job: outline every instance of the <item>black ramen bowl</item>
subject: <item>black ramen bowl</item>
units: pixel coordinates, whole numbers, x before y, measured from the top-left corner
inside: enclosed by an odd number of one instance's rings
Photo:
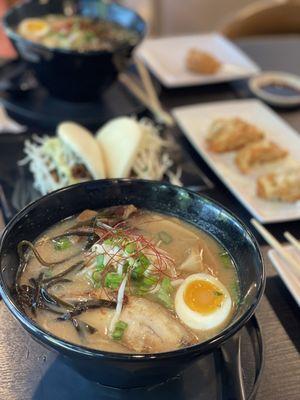
[[[49,194],[30,204],[15,216],[7,226],[2,236],[0,248],[0,288],[3,299],[10,311],[26,330],[40,343],[57,351],[74,368],[88,379],[113,387],[129,387],[142,386],[159,382],[176,375],[198,358],[213,351],[243,327],[253,314],[263,293],[265,282],[265,276],[262,258],[256,240],[246,226],[233,215],[218,204],[207,198],[182,188],[163,183],[138,180],[98,180],[71,186]],[[138,207],[173,216],[190,223],[208,233],[224,246],[236,262],[241,288],[241,303],[230,325],[217,335],[203,343],[169,352],[150,354],[123,354],[94,350],[67,342],[42,329],[23,312],[15,297],[15,283],[19,262],[17,247],[18,242],[24,239],[32,241],[45,230],[62,219],[77,213],[87,208],[96,209],[121,204],[133,204]]]
[[[50,48],[25,39],[14,30],[23,19],[31,17],[38,17],[48,14],[78,15],[115,22],[125,28],[135,31],[139,38],[137,45],[144,35],[146,27],[145,22],[132,10],[118,4],[101,0],[32,0],[10,9],[3,20],[5,30],[21,58],[26,61],[34,71],[41,84],[48,90],[51,95],[71,101],[91,101],[96,99],[100,93],[110,86],[117,78],[118,72],[122,71],[127,65],[134,46],[127,44],[114,51],[98,51],[82,52],[70,50]]]

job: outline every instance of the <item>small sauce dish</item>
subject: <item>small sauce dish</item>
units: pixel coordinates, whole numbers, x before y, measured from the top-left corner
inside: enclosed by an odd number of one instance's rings
[[[281,107],[293,107],[300,106],[300,78],[296,75],[291,74],[282,72],[264,72],[250,79],[249,83],[249,87],[253,94],[260,98],[271,105]]]

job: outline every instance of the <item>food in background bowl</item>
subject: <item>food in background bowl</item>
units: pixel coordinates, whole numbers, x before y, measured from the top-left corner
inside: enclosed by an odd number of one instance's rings
[[[217,73],[222,65],[220,61],[216,59],[213,55],[205,51],[200,50],[196,49],[190,49],[187,55],[186,60],[186,66],[189,71],[200,74],[207,75],[212,75]]]
[[[170,138],[166,139],[162,138],[158,129],[152,121],[148,119],[137,120],[129,117],[120,117],[110,121],[97,131],[97,141],[92,133],[83,127],[73,122],[63,122],[57,128],[57,137],[45,137],[34,136],[31,140],[25,140],[24,150],[26,157],[18,163],[22,165],[28,164],[34,179],[34,187],[43,194],[50,192],[56,189],[87,180],[105,178],[126,178],[130,177],[154,180],[168,179],[171,183],[180,185],[181,168],[177,167],[175,171],[170,170],[174,163],[170,155],[170,151],[174,145]]]
[[[90,51],[112,51],[125,45],[129,45],[133,46],[138,42],[139,38],[137,33],[129,29],[124,28],[116,23],[110,21],[98,20],[82,16],[75,16],[53,15],[49,14],[38,18],[27,18],[23,20],[18,24],[17,31],[20,35],[27,39],[51,48],[58,48],[72,50],[76,50],[81,52]]]
[[[83,102],[98,101],[103,92],[116,82],[119,74],[128,67],[133,49],[143,39],[146,29],[146,24],[138,14],[134,11],[115,2],[109,2],[102,0],[91,0],[87,1],[75,0],[68,2],[60,0],[43,1],[37,0],[30,0],[22,3],[9,9],[3,20],[5,30],[17,51],[20,58],[25,61],[35,74],[40,84],[48,91],[51,96],[74,102]]]
[[[20,267],[21,272],[16,287],[19,299],[26,313],[43,328],[62,339],[99,350],[130,353],[152,353],[169,351],[203,342],[219,333],[230,321],[236,311],[239,298],[239,282],[234,264],[229,253],[212,238],[202,231],[176,218],[136,208],[132,205],[105,208],[98,211],[86,210],[77,216],[70,217],[49,228],[33,244],[25,241],[19,242],[19,252],[22,256]],[[26,253],[21,252],[24,246],[30,248]]]

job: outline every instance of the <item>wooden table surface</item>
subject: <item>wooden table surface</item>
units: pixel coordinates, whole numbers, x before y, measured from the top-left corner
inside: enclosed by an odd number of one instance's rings
[[[269,261],[267,257],[267,246],[262,246],[262,250],[266,264],[267,272],[267,280],[266,291],[257,312],[257,316],[262,327],[265,344],[265,368],[256,400],[298,400],[300,396],[300,359],[299,355],[300,343],[300,314],[299,309]],[[292,37],[264,38],[249,39],[239,41],[238,45],[256,61],[263,69],[282,70],[299,74],[300,68],[300,36],[290,36]],[[17,345],[13,354],[15,359],[11,361],[12,351],[7,346],[6,337],[14,333],[5,329],[7,321],[11,319],[2,301],[0,303],[0,400],[26,400],[18,394],[18,388],[31,384],[25,374],[14,373],[13,365],[24,360],[25,355],[19,355]],[[168,108],[183,105],[209,101],[248,97],[250,96],[247,87],[244,83],[235,83],[198,88],[162,90],[162,102]],[[248,224],[250,215],[245,210],[214,175],[190,146],[189,148],[191,156],[215,184],[215,189],[207,194],[218,200],[238,214]],[[267,226],[281,241],[283,229],[288,229],[300,238],[300,225],[299,221]],[[279,114],[300,132],[300,109],[289,111],[280,111]],[[15,330],[21,329],[15,321]]]

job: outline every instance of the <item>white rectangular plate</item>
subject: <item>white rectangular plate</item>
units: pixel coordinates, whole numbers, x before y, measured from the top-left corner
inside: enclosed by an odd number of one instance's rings
[[[300,308],[300,278],[295,275],[289,266],[280,256],[274,249],[268,250],[268,255],[271,261],[275,268],[287,287],[290,292],[296,301]],[[286,246],[286,250],[297,259],[300,266],[300,252],[291,246]]]
[[[259,72],[259,67],[239,49],[231,42],[221,35],[216,33],[207,33],[198,35],[151,39],[146,39],[137,50],[136,54],[144,61],[156,77],[167,87],[175,87],[201,85],[228,81],[245,78]],[[207,51],[221,61],[223,65],[217,73],[212,75],[203,75],[191,72],[186,69],[185,62],[187,53],[192,48]]]
[[[293,203],[277,202],[260,199],[256,194],[256,178],[265,173],[272,172],[276,168],[282,168],[296,164],[296,160],[300,161],[300,135],[268,107],[258,100],[246,100],[215,102],[175,108],[172,112],[180,127],[193,146],[230,190],[257,219],[263,223],[270,223],[294,220],[300,218],[300,202]],[[265,131],[266,137],[289,151],[289,157],[280,161],[255,167],[250,174],[242,174],[234,163],[235,152],[219,154],[208,151],[205,140],[208,129],[213,120],[220,117],[231,118],[237,116],[255,125]]]

